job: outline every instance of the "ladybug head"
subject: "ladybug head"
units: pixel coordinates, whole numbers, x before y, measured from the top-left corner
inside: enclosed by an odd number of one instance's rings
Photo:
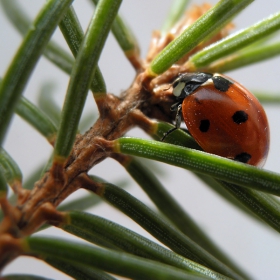
[[[212,77],[212,74],[204,73],[200,72],[202,73],[186,73],[181,75],[172,83],[173,89],[173,95],[177,97],[177,99],[183,99],[187,96],[191,94],[193,92],[205,82]]]

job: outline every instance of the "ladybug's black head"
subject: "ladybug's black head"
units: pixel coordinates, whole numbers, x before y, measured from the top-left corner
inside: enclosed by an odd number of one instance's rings
[[[186,73],[181,75],[174,81],[172,85],[174,90],[173,89],[173,94],[179,99],[183,99],[194,91],[199,87],[205,82],[213,76],[212,74],[204,73],[200,72],[202,73]]]

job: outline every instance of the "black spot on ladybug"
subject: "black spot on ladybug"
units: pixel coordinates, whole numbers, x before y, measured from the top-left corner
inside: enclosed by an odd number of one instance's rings
[[[248,115],[245,111],[241,110],[240,111],[236,111],[233,115],[232,117],[233,121],[237,124],[240,124],[246,122],[248,119]]]
[[[212,77],[213,82],[216,89],[220,91],[225,92],[227,91],[232,83],[232,82],[228,80],[223,77],[219,76],[216,76]]]
[[[202,132],[207,132],[209,130],[210,126],[210,121],[207,119],[203,120],[202,119],[200,123],[199,130]]]
[[[251,155],[247,153],[243,152],[245,153],[241,153],[235,156],[234,160],[241,162],[246,163],[251,159]]]

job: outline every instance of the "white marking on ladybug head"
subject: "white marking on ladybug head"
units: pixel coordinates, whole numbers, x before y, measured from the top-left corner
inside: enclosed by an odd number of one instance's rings
[[[173,95],[177,97],[178,97],[182,94],[181,93],[185,86],[185,83],[184,82],[180,82],[177,84],[176,85],[173,90]]]

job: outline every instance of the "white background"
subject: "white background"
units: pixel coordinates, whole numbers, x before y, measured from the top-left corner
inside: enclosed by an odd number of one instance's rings
[[[220,247],[245,269],[249,272],[253,279],[279,279],[280,271],[279,261],[280,257],[280,239],[277,232],[249,218],[223,200],[202,184],[190,173],[184,170],[162,164],[160,164],[165,173],[161,177],[161,181],[166,187],[180,202],[186,210]],[[51,148],[43,138],[20,118],[16,116],[13,121],[5,142],[5,148],[17,162],[26,178],[40,164],[45,162],[51,152]],[[160,29],[169,10],[171,1],[165,0],[143,1],[129,0],[123,2],[120,12],[129,24],[136,35],[140,45],[143,58],[147,52],[153,30]],[[108,91],[117,94],[129,86],[134,76],[134,71],[126,59],[111,34],[108,39],[99,64],[106,80]],[[247,88],[274,92],[280,95],[279,74],[280,58],[275,58],[268,61],[228,73],[227,75],[240,82]],[[35,102],[42,83],[53,81],[56,85],[55,93],[58,104],[62,104],[69,77],[44,58],[41,58],[24,92],[25,97]],[[3,78],[5,71],[21,42],[22,38],[8,22],[0,5],[0,52],[1,56],[0,65],[0,74]],[[258,0],[253,3],[234,20],[237,30],[248,26],[280,10],[280,2],[276,0]],[[279,172],[279,156],[280,152],[279,143],[280,137],[278,125],[280,104],[265,106],[271,129],[271,149],[265,168],[272,171]],[[4,274],[11,273],[30,272],[56,279],[70,279],[70,278],[31,258],[19,258],[11,264],[4,270]],[[107,160],[92,169],[91,173],[100,176],[113,183],[119,179],[128,177],[120,166],[112,160]],[[91,212],[107,218],[148,236],[140,227],[111,207],[103,205],[91,209]],[[80,20],[85,31],[93,11],[90,1],[81,0],[74,4]],[[26,0],[19,2],[23,5],[30,16],[34,17],[45,1]],[[131,181],[128,191],[149,205],[153,207],[146,195]],[[56,236],[66,236],[61,230],[49,229],[44,234]],[[91,94],[89,94],[86,111],[96,110]],[[68,50],[58,29],[53,38]],[[138,130],[134,130],[129,134],[148,138],[148,136]],[[204,1],[196,0],[195,3],[203,3]],[[214,4],[218,1],[207,1]]]

